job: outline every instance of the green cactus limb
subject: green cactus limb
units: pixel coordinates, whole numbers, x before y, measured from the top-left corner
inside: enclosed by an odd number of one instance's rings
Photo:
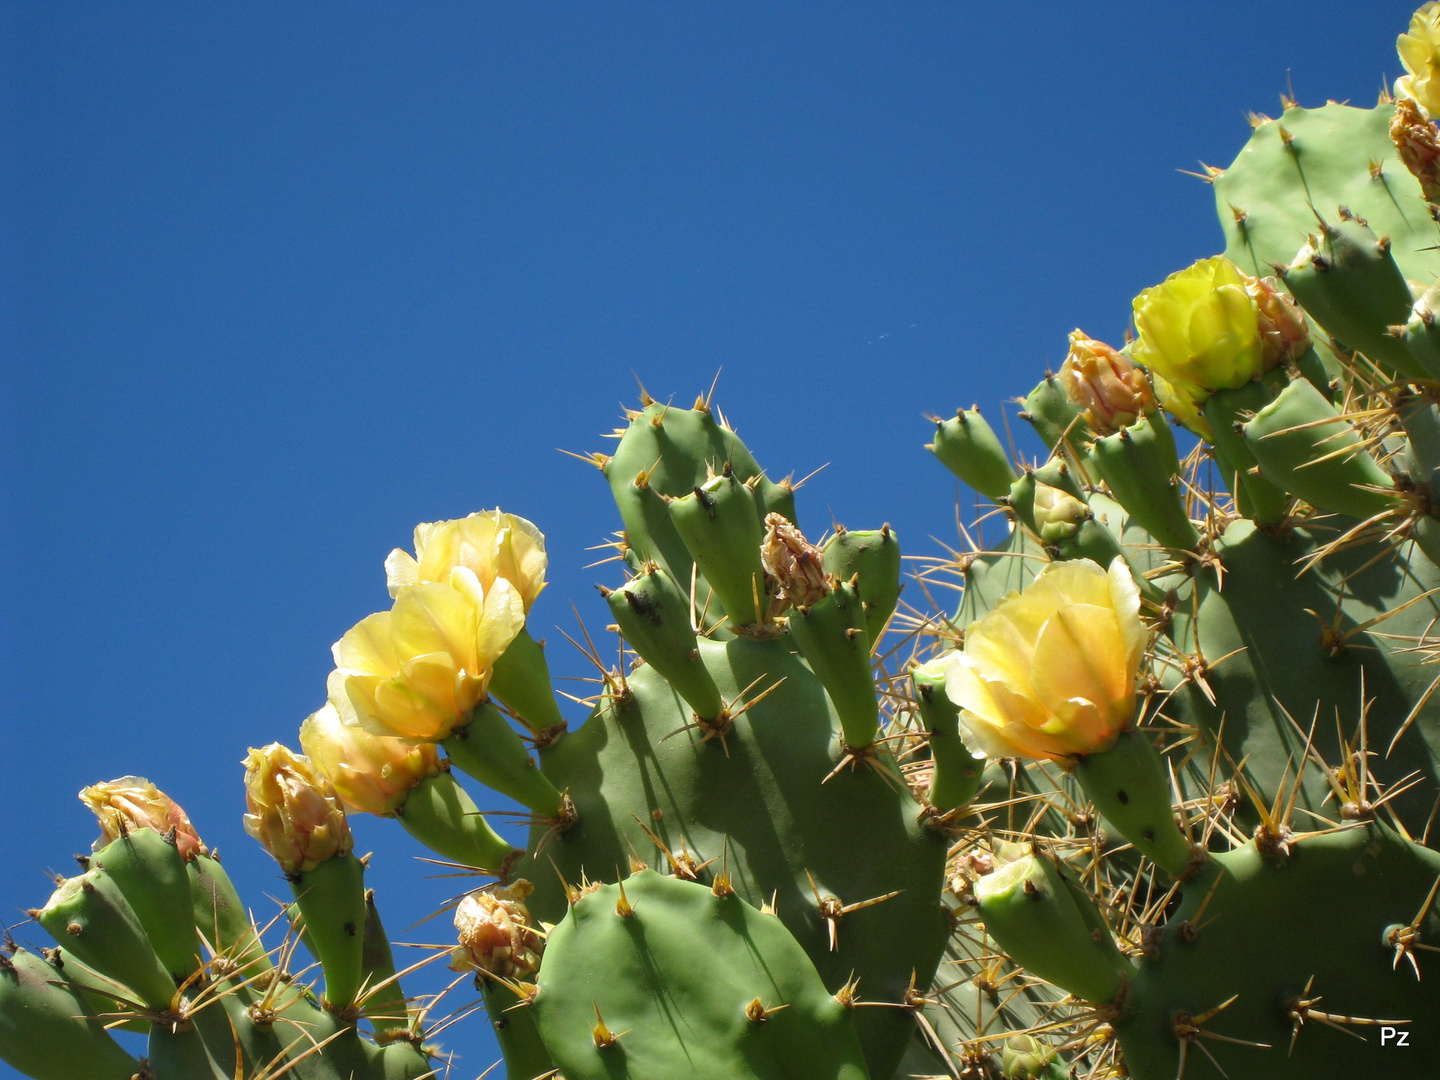
[[[1428,941],[1440,934],[1440,909],[1425,903],[1440,873],[1440,853],[1410,842],[1380,823],[1360,822],[1350,827],[1291,839],[1288,853],[1263,854],[1253,841],[1233,851],[1220,853],[1180,890],[1179,903],[1132,982],[1131,1011],[1114,1023],[1130,1074],[1138,1080],[1171,1080],[1178,1072],[1182,1047],[1176,1017],[1200,1017],[1230,1002],[1200,1026],[1222,1038],[1206,1041],[1216,1065],[1233,1077],[1263,1076],[1277,1080],[1323,1080],[1386,1075],[1397,1069],[1394,1043],[1382,1046],[1377,1026],[1339,1021],[1344,1033],[1314,1020],[1297,1022],[1310,1006],[1330,1017],[1366,1018],[1410,1030],[1411,1049],[1423,1057],[1437,1045],[1432,1019],[1440,1015],[1440,980],[1416,978],[1409,961],[1415,954],[1396,951],[1395,929],[1413,926]],[[1426,954],[1416,959],[1423,974]],[[1201,1057],[1191,1045],[1189,1059]]]
[[[162,1024],[152,1032],[148,1041],[146,1061],[150,1072],[155,1078],[183,1077],[187,1080],[234,1080],[235,1056],[233,1050],[227,1055],[222,1054],[218,1060],[194,1021],[174,1027]]]
[[[902,563],[900,547],[895,533],[887,524],[878,530],[851,530],[840,528],[824,546],[821,555],[822,569],[844,582],[858,577],[857,587],[864,612],[865,624],[871,644],[878,642],[897,604],[902,588],[900,579]]]
[[[0,1060],[36,1080],[131,1080],[139,1071],[139,1063],[110,1036],[81,993],[40,956],[21,948],[10,954],[0,954]]]
[[[44,958],[54,971],[54,978],[80,991],[95,1015],[133,1013],[134,1009],[131,992],[124,985],[86,965],[72,954],[67,953],[62,945],[41,952]],[[118,1029],[147,1035],[151,1027],[149,1020],[141,1016],[133,1016],[118,1025]],[[109,1024],[115,1025],[113,1018]]]
[[[699,717],[710,721],[718,718],[725,707],[719,691],[700,660],[691,619],[690,600],[673,579],[655,563],[649,563],[635,577],[616,590],[602,590],[624,638],[638,654],[664,676]]]
[[[690,494],[670,502],[670,516],[694,561],[709,582],[733,630],[763,623],[767,605],[764,571],[760,559],[760,547],[765,535],[761,511],[755,491],[729,471],[696,486]]]
[[[87,965],[126,985],[146,1007],[161,1013],[168,1012],[176,995],[176,984],[148,941],[145,931],[115,880],[99,866],[62,882],[35,918],[58,942],[62,942]]]
[[[1375,461],[1350,423],[1307,379],[1295,379],[1244,425],[1244,439],[1266,479],[1322,510],[1365,519],[1395,510],[1398,502],[1392,479]]]
[[[775,901],[781,919],[803,946],[832,992],[856,975],[870,1000],[902,1001],[914,974],[925,987],[937,968],[950,927],[939,898],[947,845],[945,836],[924,824],[922,804],[867,766],[839,770],[841,724],[820,682],[784,640],[701,641],[700,656],[727,700],[751,703],[720,736],[694,726],[691,712],[657,670],[646,664],[628,674],[626,686],[604,698],[587,723],[540,752],[547,776],[570,792],[578,812],[575,826],[546,838],[541,856],[531,855],[513,871],[536,884],[529,908],[540,919],[558,923],[567,907],[559,881],[610,880],[635,857],[663,867],[671,864],[655,843],[665,844],[678,869],[705,879],[724,870],[741,898],[756,906]],[[914,1030],[913,1017],[901,1009],[865,1008],[856,1019],[872,1075],[890,1077]],[[856,904],[893,894],[889,899],[830,920],[822,911],[822,901]],[[539,825],[532,832],[532,853],[548,830]]]
[[[1413,298],[1402,272],[1392,255],[1390,237],[1378,237],[1363,220],[1354,219],[1342,206],[1340,220],[1333,223],[1318,218],[1317,230],[1281,274],[1286,285],[1309,314],[1335,339],[1363,353],[1392,376],[1424,377],[1427,372],[1390,328],[1405,325],[1412,314]]]
[[[832,591],[809,608],[792,610],[789,619],[790,635],[827,692],[841,720],[846,746],[853,750],[861,750],[871,745],[878,731],[879,703],[871,668],[870,643],[858,590],[847,582],[841,582]]]
[[[1313,562],[1320,540],[1309,529],[1295,528],[1285,540],[1266,534],[1247,521],[1231,523],[1215,547],[1224,575],[1202,572],[1180,594],[1168,639],[1173,653],[1162,669],[1173,692],[1162,709],[1173,723],[1200,728],[1207,740],[1188,767],[1190,792],[1209,790],[1207,774],[1219,740],[1230,761],[1243,764],[1242,776],[1268,800],[1307,757],[1307,733],[1318,714],[1309,751],[1335,766],[1345,758],[1337,725],[1352,748],[1359,746],[1362,701],[1368,703],[1365,736],[1371,751],[1370,772],[1386,788],[1417,771],[1424,783],[1387,803],[1417,836],[1423,833],[1440,777],[1440,729],[1419,717],[1433,695],[1436,672],[1412,646],[1432,634],[1440,604],[1429,592],[1440,586],[1440,572],[1427,560],[1399,551],[1397,559],[1374,561],[1374,552],[1364,547],[1334,552],[1301,574],[1300,568]],[[1327,816],[1331,789],[1317,770],[1307,770],[1297,806]],[[1182,668],[1204,679],[1203,687],[1192,677],[1179,683]]]
[[[1163,417],[1158,412],[1110,435],[1097,438],[1089,450],[1089,458],[1112,494],[1134,521],[1167,547],[1178,550],[1192,550],[1199,542],[1198,532],[1186,513],[1174,437]]]
[[[1245,514],[1258,524],[1273,525],[1285,520],[1291,506],[1291,496],[1286,490],[1260,475],[1254,454],[1238,425],[1273,401],[1284,384],[1283,372],[1276,371],[1261,379],[1254,380],[1237,389],[1217,391],[1208,398],[1203,407],[1204,414],[1212,429],[1216,461],[1222,463],[1222,478],[1234,495],[1243,496]]]
[[[1391,238],[1391,253],[1404,277],[1428,284],[1440,274],[1440,254],[1435,249],[1440,232],[1431,218],[1418,182],[1398,160],[1388,132],[1394,106],[1362,109],[1332,104],[1316,109],[1287,108],[1280,118],[1258,125],[1235,161],[1213,180],[1217,213],[1227,242],[1225,254],[1246,271],[1261,277],[1272,273],[1275,264],[1290,264],[1303,238],[1317,229],[1315,210],[1332,217],[1342,205],[1367,220],[1374,234]]]
[[[1100,812],[1136,849],[1172,875],[1182,876],[1191,868],[1195,845],[1181,832],[1171,808],[1171,787],[1163,764],[1150,736],[1140,729],[1132,727],[1121,734],[1109,749],[1084,756],[1076,763],[1074,776]]]
[[[581,897],[549,936],[533,1002],[538,1027],[560,1070],[573,1080],[699,1075],[725,1080],[865,1080],[868,1076],[848,1008],[828,992],[807,956],[778,918],[757,910],[730,892],[645,871]]]
[[[499,836],[482,815],[474,802],[447,769],[423,780],[413,788],[395,812],[397,818],[408,833],[425,846],[451,862],[497,874],[518,855],[514,845]]]
[[[917,710],[928,735],[932,766],[932,776],[927,795],[928,802],[939,812],[946,813],[966,805],[981,787],[986,758],[982,755],[977,758],[965,745],[959,731],[959,709],[945,693],[945,674],[928,666],[910,672]]]
[[[520,720],[533,734],[563,726],[565,722],[555,698],[543,643],[536,640],[523,628],[493,667],[489,688]]]
[[[1440,412],[1431,396],[1407,390],[1401,393],[1396,403],[1397,416],[1406,435],[1407,447],[1407,472],[1415,483],[1430,491],[1433,499],[1440,490]]]
[[[181,981],[198,967],[200,961],[190,886],[185,863],[174,841],[149,828],[129,831],[90,856],[90,865],[102,867],[120,888],[158,956],[176,982]]]
[[[1014,467],[995,433],[976,406],[968,411],[961,409],[950,419],[938,420],[934,441],[926,446],[949,470],[981,495],[996,501],[1005,497],[1016,477]]]
[[[508,796],[540,815],[553,818],[560,815],[563,802],[561,794],[539,770],[521,739],[494,705],[486,701],[476,707],[468,723],[455,729],[440,745],[447,752],[452,763],[474,779],[500,793]]]
[[[1410,314],[1398,336],[1418,366],[1431,378],[1440,378],[1440,327],[1436,326],[1437,311],[1440,311],[1440,283],[1429,287],[1413,305]],[[1397,332],[1398,328],[1391,328],[1392,333]]]
[[[1048,374],[1025,398],[1020,416],[1032,425],[1052,453],[1062,444],[1071,451],[1076,451],[1096,437],[1083,416],[1083,410],[1068,400],[1053,374]]]
[[[390,943],[375,903],[373,890],[366,890],[362,956],[363,1013],[370,1020],[377,1043],[385,1043],[409,1037],[412,1027],[406,999],[398,977]]]
[[[310,870],[302,871],[291,880],[296,903],[303,917],[307,944],[315,953],[325,973],[325,998],[331,1009],[344,1011],[355,1002],[361,986],[364,961],[364,929],[367,922],[362,862],[351,853],[333,856]]]
[[[217,957],[223,957],[241,981],[256,977],[273,967],[247,910],[218,858],[211,855],[197,855],[186,866],[190,882],[194,923],[203,940],[202,947],[213,951]]]
[[[515,1080],[531,1080],[554,1073],[555,1065],[536,1027],[534,1011],[527,1000],[523,1002],[508,986],[482,976],[481,990],[487,1013],[504,1057],[506,1076]]]

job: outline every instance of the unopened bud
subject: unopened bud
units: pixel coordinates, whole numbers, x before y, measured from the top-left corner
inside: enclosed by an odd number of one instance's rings
[[[799,529],[781,514],[769,513],[765,520],[767,531],[761,546],[761,562],[769,583],[773,585],[776,596],[797,607],[808,608],[832,591],[822,566],[820,550],[809,543]]]
[[[98,848],[128,832],[148,828],[163,834],[174,830],[175,845],[186,862],[207,851],[183,809],[144,777],[126,776],[112,781],[99,783],[82,789],[78,797],[97,817],[102,835]]]
[[[519,879],[507,887],[470,893],[459,902],[454,918],[459,945],[451,952],[451,969],[458,971],[475,971],[506,980],[522,979],[534,974],[539,966],[540,935],[531,927],[528,908],[524,902],[534,890],[528,881]]]
[[[247,810],[243,820],[246,831],[266,848],[287,874],[294,875],[308,871],[335,856],[348,853],[353,846],[353,838],[333,785],[308,759],[275,742],[261,749],[251,748],[244,762]]]
[[[1272,277],[1256,278],[1242,273],[1247,293],[1255,301],[1257,312],[1257,323],[1262,349],[1262,367],[1267,371],[1283,363],[1297,359],[1310,348],[1311,341],[1304,315],[1292,299],[1281,288],[1278,280]]]
[[[1423,113],[1415,101],[1403,97],[1396,100],[1394,114],[1388,131],[1402,161],[1420,183],[1424,197],[1432,203],[1440,199],[1440,137],[1435,126]]]
[[[1093,515],[1085,503],[1062,490],[1037,482],[1035,486],[1033,510],[1035,521],[1042,540],[1049,545],[1074,536],[1082,524]]]
[[[1103,342],[1088,337],[1077,328],[1069,336],[1069,352],[1057,378],[1069,402],[1084,409],[1088,422],[1098,434],[1109,434],[1135,423],[1140,417],[1155,412],[1156,401],[1147,376],[1127,356]]]

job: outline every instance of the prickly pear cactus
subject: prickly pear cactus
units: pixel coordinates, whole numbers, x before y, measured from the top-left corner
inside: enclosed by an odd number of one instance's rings
[[[422,1078],[444,1066],[426,1043],[429,1014],[404,996],[345,815],[387,816],[458,869],[488,880],[455,903],[452,968],[472,974],[513,1080],[652,1078],[1149,1078],[1374,1076],[1435,1054],[1440,978],[1422,979],[1440,944],[1440,857],[1431,840],[1440,794],[1440,411],[1440,134],[1428,116],[1440,112],[1440,5],[1425,6],[1400,44],[1409,75],[1373,110],[1331,104],[1262,118],[1232,166],[1210,171],[1226,247],[1135,298],[1132,337],[1121,350],[1075,330],[1065,364],[1023,399],[1043,455],[1016,459],[977,408],[937,422],[932,453],[992,506],[966,535],[973,550],[931,563],[919,579],[961,590],[953,611],[898,611],[901,547],[890,527],[806,539],[791,483],[771,480],[706,397],[687,410],[641,397],[609,454],[591,454],[620,511],[603,634],[581,633],[595,670],[584,723],[567,724],[527,613],[546,581],[544,535],[528,520],[496,510],[423,526],[384,564],[392,603],[340,637],[324,706],[301,726],[302,756],[274,744],[246,758],[246,828],[278,861],[295,894],[276,927],[258,928],[180,810],[135,777],[86,790],[104,837],[33,918],[60,944],[41,953],[11,944],[0,961],[0,1056],[35,1078]],[[516,850],[487,824],[462,776],[516,801],[530,813],[526,850]],[[105,1029],[143,1032],[147,1057],[134,1059]],[[309,986],[295,957],[302,944],[324,974]]]

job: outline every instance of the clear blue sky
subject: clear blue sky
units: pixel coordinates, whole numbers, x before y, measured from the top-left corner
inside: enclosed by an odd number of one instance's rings
[[[1246,138],[1245,110],[1273,111],[1289,76],[1301,103],[1374,102],[1412,8],[1407,2],[1056,4],[96,4],[6,3],[0,6],[0,399],[4,782],[0,787],[0,902],[15,920],[49,891],[43,868],[67,871],[94,831],[74,794],[83,784],[132,772],[148,775],[183,803],[258,910],[286,890],[273,863],[242,832],[241,758],[247,746],[286,740],[323,698],[331,642],[360,617],[388,605],[381,560],[416,524],[496,505],[532,518],[549,536],[553,583],[531,616],[563,675],[584,667],[551,627],[609,621],[590,584],[619,578],[585,550],[619,525],[599,474],[555,449],[596,450],[640,376],[654,396],[687,403],[724,367],[716,399],[775,476],[830,465],[801,494],[802,525],[893,523],[911,554],[954,540],[955,483],[921,448],[932,430],[921,415],[1015,396],[1061,358],[1072,326],[1119,343],[1133,293],[1221,246],[1207,186],[1176,170],[1229,162]],[[357,821],[386,920],[401,939],[438,940],[447,924],[401,932],[447,895],[393,822]],[[494,1060],[482,1017],[446,1034],[467,1080]]]

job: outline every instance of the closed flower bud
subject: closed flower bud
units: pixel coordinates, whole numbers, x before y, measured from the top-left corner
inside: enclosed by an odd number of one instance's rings
[[[451,953],[451,969],[458,971],[473,971],[506,980],[524,979],[534,974],[539,966],[540,935],[530,926],[530,916],[525,901],[533,891],[533,886],[522,878],[507,887],[470,893],[462,899],[456,909],[454,920],[459,944]]]
[[[526,613],[544,587],[547,564],[544,536],[529,520],[496,509],[472,514],[465,518],[417,525],[414,534],[415,556],[396,548],[385,561],[390,596],[397,597],[402,588],[426,582],[447,582],[454,567],[464,567],[474,573],[484,591],[489,592],[497,579],[507,580],[520,596]]]
[[[1080,756],[1106,750],[1134,718],[1137,677],[1148,639],[1139,615],[1139,593],[1127,565],[1118,557],[1107,571],[1088,559],[1049,563],[1022,592],[1011,594],[965,632],[963,649],[946,674],[945,692],[961,708],[962,733],[973,748],[994,757],[1020,757],[1070,763]]]
[[[439,742],[468,721],[470,713],[484,696],[494,664],[524,626],[525,612],[522,595],[506,578],[498,577],[486,591],[473,570],[459,565],[450,571],[447,583],[422,583],[401,589],[392,610],[367,616],[332,647],[336,668],[328,680],[328,695],[344,723],[359,725],[372,734],[406,739],[415,742]]]
[[[1078,531],[1081,524],[1092,516],[1087,504],[1060,489],[1038,482],[1035,487],[1033,507],[1034,518],[1042,540],[1049,545],[1074,536]]]
[[[1169,276],[1164,282],[1142,292],[1133,302],[1134,320],[1139,336],[1131,350],[1133,358],[1163,380],[1172,392],[1185,395],[1197,406],[1216,390],[1239,388],[1263,370],[1264,353],[1256,301],[1247,289],[1248,277],[1224,256],[1214,256]]]
[[[1398,79],[1395,86],[1395,97],[1413,99],[1431,115],[1440,114],[1440,2],[1432,1],[1421,6],[1412,16],[1408,31],[1396,40],[1399,57],[1408,74]]]
[[[1274,277],[1256,278],[1242,273],[1246,290],[1257,306],[1257,323],[1262,349],[1262,369],[1269,370],[1282,363],[1297,359],[1309,349],[1311,344],[1309,330],[1303,314],[1290,296],[1282,290]]]
[[[330,781],[347,812],[364,812],[385,816],[393,814],[417,783],[440,772],[439,752],[433,743],[412,744],[396,738],[372,735],[358,726],[344,724],[333,703],[328,703],[302,724],[299,736],[302,749],[313,765]]]
[[[1425,117],[1418,105],[1412,100],[1402,97],[1395,102],[1395,111],[1390,124],[1389,133],[1401,159],[1420,183],[1424,197],[1433,202],[1440,198],[1440,139],[1435,124]]]
[[[306,758],[275,742],[261,749],[251,748],[244,762],[247,811],[243,820],[244,827],[279,863],[288,876],[307,872],[333,857],[350,852],[353,838],[333,786]]]
[[[777,597],[801,608],[808,608],[832,591],[823,568],[819,549],[809,543],[799,529],[781,514],[771,513],[765,517],[766,532],[761,548],[761,562],[767,578]]]
[[[1148,378],[1128,357],[1105,343],[1088,337],[1077,328],[1069,336],[1069,352],[1058,376],[1063,391],[1070,402],[1084,409],[1087,421],[1098,434],[1109,434],[1135,423],[1140,417],[1155,412],[1156,402]]]
[[[82,789],[78,797],[97,817],[102,835],[98,848],[126,833],[148,828],[163,834],[174,829],[175,845],[186,862],[207,851],[183,809],[144,777],[126,776],[112,781],[99,783]]]

